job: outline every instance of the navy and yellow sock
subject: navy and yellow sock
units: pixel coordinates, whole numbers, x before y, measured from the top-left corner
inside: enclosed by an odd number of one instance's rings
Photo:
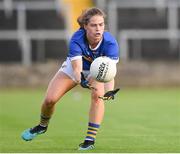
[[[47,117],[41,114],[40,125],[40,126],[45,127],[47,127],[49,123],[50,117]]]
[[[95,141],[97,132],[100,126],[99,124],[91,123],[89,121],[87,134],[85,140]]]

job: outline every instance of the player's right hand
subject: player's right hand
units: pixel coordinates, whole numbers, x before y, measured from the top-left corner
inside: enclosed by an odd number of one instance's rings
[[[93,90],[97,90],[97,89],[90,85],[88,81],[89,80],[86,80],[83,73],[81,71],[81,80],[80,84],[83,88],[87,88]]]
[[[80,84],[83,88],[87,88],[90,89],[89,84],[89,83],[85,78],[83,73],[81,71],[81,80]]]

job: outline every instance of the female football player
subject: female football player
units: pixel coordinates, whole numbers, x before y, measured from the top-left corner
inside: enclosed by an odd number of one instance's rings
[[[38,125],[32,128],[25,130],[22,134],[22,138],[27,141],[31,140],[38,135],[46,132],[47,130],[49,121],[53,114],[55,107],[56,103],[61,99],[63,95],[74,87],[79,84],[84,88],[89,88],[91,91],[91,103],[89,113],[89,117],[88,128],[86,136],[84,142],[79,145],[79,150],[84,150],[93,149],[97,132],[103,119],[104,113],[104,100],[100,98],[103,98],[107,100],[114,98],[114,94],[119,90],[114,90],[114,80],[107,83],[98,82],[90,77],[89,71],[92,61],[96,58],[100,56],[106,56],[110,58],[116,62],[118,62],[119,58],[119,48],[117,42],[113,36],[108,32],[104,31],[105,27],[105,17],[104,12],[97,8],[90,8],[83,12],[82,13],[77,20],[80,26],[80,29],[74,33],[70,41],[69,48],[69,52],[66,60],[50,82],[47,91],[45,98],[42,104],[41,111],[41,117],[40,121]],[[105,97],[99,97],[103,95]]]

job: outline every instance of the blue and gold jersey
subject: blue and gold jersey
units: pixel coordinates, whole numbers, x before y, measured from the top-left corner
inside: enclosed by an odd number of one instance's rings
[[[83,64],[83,70],[89,70],[92,62],[95,58],[102,56],[106,56],[114,60],[119,60],[119,49],[118,44],[114,37],[108,32],[104,32],[102,41],[98,48],[95,50],[90,50],[88,42],[86,38],[86,33],[84,29],[80,28],[77,32],[74,33],[70,41],[68,57],[71,58],[79,56],[82,56]]]

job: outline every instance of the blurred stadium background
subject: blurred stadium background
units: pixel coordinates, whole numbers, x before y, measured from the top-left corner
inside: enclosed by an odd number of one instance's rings
[[[121,87],[122,89],[115,100],[115,104],[106,104],[107,108],[105,119],[97,141],[97,148],[94,152],[180,152],[180,41],[180,0],[0,0],[0,152],[77,152],[76,147],[85,135],[83,133],[86,129],[88,110],[89,103],[84,103],[84,99],[89,101],[89,91],[79,88],[75,89],[66,95],[62,100],[61,107],[57,108],[57,112],[51,122],[50,129],[47,135],[41,137],[30,143],[25,142],[20,139],[21,132],[26,128],[31,127],[34,122],[38,122],[38,118],[41,101],[48,83],[63,61],[66,57],[68,50],[68,42],[73,32],[77,30],[78,26],[76,20],[82,10],[92,6],[96,6],[104,10],[107,14],[106,29],[112,33],[117,39],[120,45],[120,50],[121,56],[116,79],[116,87]]]
[[[41,86],[46,85],[50,78],[50,75],[54,73],[58,68],[67,55],[68,41],[72,33],[79,28],[75,20],[84,8],[96,6],[104,10],[107,14],[107,25],[106,29],[113,33],[120,44],[121,60],[116,81],[120,86],[180,86],[180,11],[180,0],[91,0],[6,0],[0,0],[0,87],[19,86]]]

